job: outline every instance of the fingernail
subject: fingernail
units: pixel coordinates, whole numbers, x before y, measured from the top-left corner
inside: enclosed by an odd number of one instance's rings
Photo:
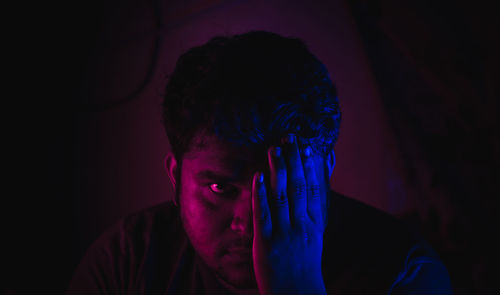
[[[309,146],[307,146],[304,151],[305,156],[308,157],[310,156],[312,151],[311,152],[311,147]]]
[[[281,148],[277,146],[277,147],[274,148],[274,155],[277,159],[278,158],[281,156]]]
[[[261,171],[258,179],[260,183],[263,183],[264,181],[264,173],[262,172]]]

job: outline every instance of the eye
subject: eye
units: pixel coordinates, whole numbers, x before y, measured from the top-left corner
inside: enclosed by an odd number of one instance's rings
[[[216,194],[221,195],[228,194],[234,191],[234,187],[233,189],[231,186],[219,183],[211,183],[213,184],[209,184],[209,187],[212,192]]]

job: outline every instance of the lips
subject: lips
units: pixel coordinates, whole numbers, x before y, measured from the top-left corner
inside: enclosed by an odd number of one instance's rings
[[[228,249],[228,254],[227,254],[230,259],[235,260],[250,261],[252,258],[252,253],[251,249],[247,248],[239,247],[234,247],[236,248],[232,248]]]
[[[252,250],[248,248],[242,247],[233,247],[228,249],[230,253],[234,253],[241,254],[251,255],[252,254]]]

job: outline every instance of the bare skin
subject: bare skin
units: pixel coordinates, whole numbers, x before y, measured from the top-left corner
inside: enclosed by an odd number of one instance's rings
[[[290,285],[290,281],[302,282],[302,286],[314,287],[320,294],[323,289],[321,274],[321,256],[322,234],[326,225],[326,194],[334,164],[333,150],[328,158],[312,154],[302,160],[300,146],[283,143],[280,147],[282,151],[281,159],[273,156],[274,146],[263,152],[239,148],[220,141],[214,136],[199,137],[206,143],[204,147],[196,149],[185,155],[181,168],[172,154],[166,156],[166,168],[175,189],[180,190],[178,202],[184,227],[193,247],[204,261],[214,272],[217,278],[238,289],[253,289],[261,294],[279,294],[287,290],[303,291],[304,287]],[[275,206],[278,196],[282,196],[286,202],[286,207]],[[272,252],[284,257],[296,256],[293,261],[273,258]],[[298,193],[295,180],[300,181],[305,185],[301,196]],[[180,167],[180,184],[176,182],[174,175]],[[264,183],[257,182],[260,172],[264,172]],[[303,261],[298,268],[297,259],[301,257]],[[295,217],[307,223],[299,223]],[[314,196],[308,191],[315,192]],[[260,217],[267,216],[267,220]]]

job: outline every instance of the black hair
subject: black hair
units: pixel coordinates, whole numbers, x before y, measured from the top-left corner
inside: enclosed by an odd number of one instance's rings
[[[163,104],[163,116],[164,126],[174,155],[178,161],[182,161],[183,155],[194,147],[193,138],[200,133],[215,134],[219,139],[237,145],[265,148],[277,143],[281,137],[289,133],[295,133],[297,137],[309,140],[313,151],[325,154],[332,150],[338,137],[341,115],[336,90],[325,67],[308,49],[301,39],[284,37],[274,33],[262,31],[252,31],[241,35],[212,37],[206,44],[192,48],[180,56],[166,87]]]

